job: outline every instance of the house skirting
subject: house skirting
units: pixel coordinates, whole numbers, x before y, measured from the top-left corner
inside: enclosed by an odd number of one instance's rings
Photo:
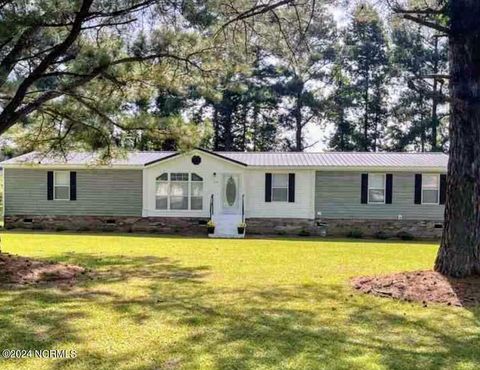
[[[364,220],[342,219],[327,219],[315,220],[292,218],[251,218],[246,220],[247,226],[247,234],[294,235],[311,235],[313,236],[324,235],[323,231],[326,230],[326,236],[342,236],[360,235],[364,237],[378,237],[380,233],[390,238],[399,237],[399,233],[408,234],[416,238],[441,238],[443,221],[419,220],[382,220],[372,219]]]
[[[400,232],[408,234],[416,238],[440,238],[442,231],[442,221],[402,220],[375,220],[327,219],[318,220],[294,218],[246,218],[247,235],[286,235],[323,236],[323,231],[326,230],[326,236],[339,236],[360,235],[364,237],[378,237],[379,232],[388,237],[397,237]],[[106,216],[40,216],[18,215],[16,216],[5,216],[4,221],[6,229],[22,228],[24,229],[61,231],[65,230],[78,231],[95,231],[138,232],[168,234],[195,235],[206,234],[206,223],[209,218],[165,217]]]
[[[18,228],[38,230],[47,230],[62,231],[66,230],[75,231],[110,231],[130,233],[135,232],[190,235],[201,234],[206,234],[206,225],[208,218],[165,217],[146,217],[124,216],[35,216],[21,215],[19,216],[5,216],[4,220],[5,228],[10,229]]]

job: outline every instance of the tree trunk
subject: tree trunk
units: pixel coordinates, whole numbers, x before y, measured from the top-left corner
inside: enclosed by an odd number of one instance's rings
[[[257,151],[258,149],[258,139],[259,141],[258,134],[259,136],[258,121],[259,109],[257,104],[254,104],[252,121],[253,131],[253,135],[252,139],[253,143],[253,151]]]
[[[219,150],[220,141],[219,126],[219,116],[217,107],[214,106],[213,120],[214,138],[214,150]]]
[[[368,137],[369,121],[369,90],[370,86],[369,75],[369,71],[367,68],[366,75],[365,87],[364,96],[364,110],[365,108],[364,115],[364,128],[363,126],[364,131],[363,136],[364,134],[364,149],[365,151],[369,151]]]
[[[431,141],[432,151],[438,151],[437,136],[438,135],[437,130],[439,122],[438,121],[438,105],[439,101],[438,96],[438,80],[434,77],[433,84],[432,112],[431,121]],[[438,63],[439,59],[438,46],[438,37],[434,35],[434,55],[433,74],[436,75],[438,74]]]
[[[241,123],[242,127],[241,146],[239,149],[244,152],[247,148],[247,142],[248,126],[247,121],[248,111],[248,107],[245,103],[242,107],[242,111],[241,118],[242,122]]]
[[[303,151],[303,127],[302,120],[303,122],[302,111],[302,105],[301,98],[302,100],[301,94],[297,94],[297,100],[295,109],[294,113],[295,121],[295,151],[299,152]]]
[[[447,196],[445,214],[445,222],[441,244],[435,264],[435,270],[445,275],[456,277],[463,277],[480,272],[479,238],[480,222],[480,112],[480,34],[480,2],[476,0],[450,0],[450,14],[449,59],[451,72],[450,85],[451,102],[450,107],[451,112],[450,123],[450,152],[447,181]]]

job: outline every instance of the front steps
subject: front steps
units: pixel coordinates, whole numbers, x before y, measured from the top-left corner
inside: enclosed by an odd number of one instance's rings
[[[220,214],[212,216],[212,220],[215,224],[215,233],[207,235],[212,238],[244,238],[246,233],[238,234],[237,228],[242,222],[242,216],[237,214]]]

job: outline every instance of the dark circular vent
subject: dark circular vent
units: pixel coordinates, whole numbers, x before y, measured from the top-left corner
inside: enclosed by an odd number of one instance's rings
[[[201,157],[197,155],[196,155],[192,157],[192,163],[195,165],[199,165],[201,162]]]

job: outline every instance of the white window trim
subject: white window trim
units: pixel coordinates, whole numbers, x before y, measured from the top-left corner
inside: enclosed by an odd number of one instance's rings
[[[368,204],[377,205],[385,205],[386,203],[386,173],[368,173],[369,181],[368,180],[367,197],[367,202]],[[370,185],[371,184],[370,179],[372,175],[382,175],[383,179],[383,202],[370,202],[370,190],[381,190],[378,188],[371,188]]]
[[[421,204],[424,205],[439,205],[440,203],[440,176],[439,174],[429,173],[422,174],[422,178],[421,197]],[[428,203],[424,202],[424,190],[436,190],[432,188],[425,188],[423,178],[426,176],[435,176],[437,181],[437,188],[436,186],[437,194],[437,198],[436,202],[430,203]]]
[[[289,173],[285,173],[281,172],[283,173],[272,173],[271,195],[271,202],[278,203],[288,203],[289,197]],[[287,177],[287,186],[285,187],[274,187],[273,185],[273,177],[276,175],[286,175]],[[274,200],[273,197],[273,190],[274,188],[277,189],[287,189],[287,196],[285,201],[281,200]]]
[[[70,197],[71,189],[70,175],[70,171],[54,171],[53,188],[53,200],[56,201],[71,201]],[[68,174],[68,199],[60,199],[56,198],[56,186],[57,188],[56,181],[56,174],[62,172],[63,172]],[[59,185],[59,187],[67,187],[66,185]]]
[[[203,212],[205,207],[204,200],[205,200],[204,185],[205,183],[204,176],[200,176],[197,172],[163,172],[156,176],[155,177],[155,197],[154,199],[155,211],[162,212],[167,212],[171,213],[178,212]],[[172,173],[188,173],[188,181],[172,181],[175,182],[186,182],[188,186],[187,199],[188,197],[188,208],[184,209],[171,209],[171,204],[170,197],[171,199],[170,190],[170,186],[172,182],[171,177]],[[156,197],[157,185],[159,182],[168,183],[167,208],[161,209],[156,208]],[[192,191],[192,183],[202,183],[202,209],[191,209]],[[196,174],[198,176],[202,178],[202,181],[192,181],[192,174]],[[168,177],[167,176],[168,180],[158,180],[156,179],[164,173],[167,173]]]

